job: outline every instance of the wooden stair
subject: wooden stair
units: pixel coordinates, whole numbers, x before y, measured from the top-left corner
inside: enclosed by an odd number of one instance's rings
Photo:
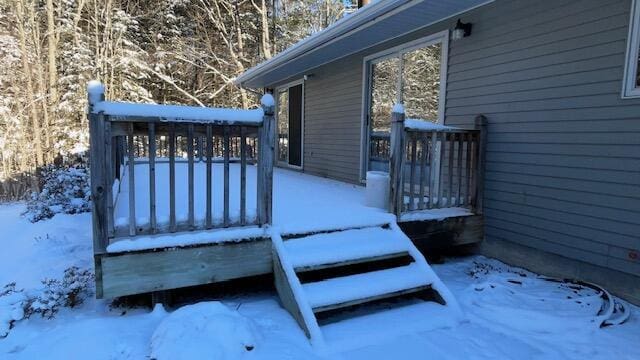
[[[274,252],[274,271],[277,290],[283,305],[292,315],[313,343],[323,343],[321,329],[319,322],[323,316],[341,309],[348,309],[406,296],[428,294],[430,298],[444,305],[450,297],[449,293],[441,294],[443,286],[424,258],[395,224],[337,231],[283,240],[279,235],[273,236]]]

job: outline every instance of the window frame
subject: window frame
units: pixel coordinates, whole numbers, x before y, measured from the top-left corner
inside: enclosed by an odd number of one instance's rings
[[[362,105],[361,114],[361,133],[360,176],[361,182],[365,182],[366,178],[366,173],[369,163],[369,147],[370,135],[369,112],[371,100],[371,72],[373,64],[394,57],[401,57],[399,74],[402,74],[402,56],[406,53],[436,44],[440,43],[442,53],[440,71],[440,82],[437,124],[444,124],[446,104],[446,92],[448,68],[449,42],[449,30],[444,30],[430,35],[363,57]],[[398,80],[398,97],[401,97],[402,75]]]
[[[636,0],[632,0],[629,25],[629,30],[627,42],[625,68],[622,91],[622,98],[640,98],[640,85],[637,85],[638,71],[640,70],[638,65],[640,53],[640,3]]]

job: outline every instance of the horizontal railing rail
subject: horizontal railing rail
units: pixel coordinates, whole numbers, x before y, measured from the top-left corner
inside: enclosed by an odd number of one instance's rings
[[[90,157],[93,207],[94,249],[96,253],[105,252],[110,242],[117,238],[218,228],[234,226],[263,225],[271,223],[273,158],[275,128],[272,101],[264,97],[262,114],[255,120],[243,120],[207,121],[200,118],[193,120],[134,115],[129,118],[126,114],[111,115],[107,107],[99,106],[104,99],[104,87],[101,92],[89,93],[89,111],[91,144]],[[255,177],[255,192],[248,190],[248,166],[256,166],[251,172]],[[177,199],[177,186],[186,186],[186,199]],[[204,209],[200,206],[196,208],[196,194],[200,197],[204,196]],[[169,168],[161,174],[157,171],[159,163]],[[159,193],[168,197],[168,201],[159,201]],[[218,201],[222,203],[222,210],[216,213],[220,206],[213,206]],[[194,171],[198,162],[204,171]],[[239,167],[238,171],[230,169],[232,163]],[[245,114],[236,110],[230,116]],[[235,196],[239,204],[230,204]],[[254,204],[256,209],[248,209],[248,204]],[[139,204],[141,198],[148,204]],[[256,197],[248,201],[249,194]],[[133,104],[126,104],[128,110]],[[220,170],[214,164],[222,165]]]
[[[482,213],[482,176],[484,169],[485,118],[481,116],[476,117],[476,129],[465,129],[433,125],[427,125],[414,128],[406,126],[403,112],[393,112],[390,147],[390,211],[400,218],[403,214],[430,209],[451,208],[466,208],[475,213]]]

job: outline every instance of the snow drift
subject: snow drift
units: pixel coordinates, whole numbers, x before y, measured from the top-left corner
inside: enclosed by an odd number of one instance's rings
[[[230,309],[221,303],[217,302],[205,302],[183,307],[173,312],[163,320],[152,335],[151,344],[151,359],[166,360],[225,359],[235,359],[242,358],[255,349],[261,338],[254,323],[249,319]]]

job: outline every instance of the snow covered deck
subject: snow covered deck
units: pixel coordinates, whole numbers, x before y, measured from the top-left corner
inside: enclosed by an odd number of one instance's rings
[[[349,228],[356,228],[386,224],[395,221],[396,217],[385,210],[364,206],[365,187],[313,176],[290,170],[275,168],[274,173],[273,206],[273,226],[283,235],[302,234]],[[264,234],[262,229],[254,226],[242,228],[236,227],[203,231],[116,238],[108,247],[109,252],[131,251],[162,247],[171,247],[231,241],[243,238],[257,238]],[[148,188],[149,164],[136,164],[135,169],[135,178],[145,180],[136,181],[135,202],[136,225],[142,229],[149,226],[149,193]],[[169,223],[169,168],[168,163],[159,161],[156,165],[156,213],[159,229],[166,228]],[[178,222],[187,221],[188,211],[187,163],[176,163],[176,216]],[[204,224],[206,211],[206,163],[199,162],[194,164],[194,178],[201,180],[195,182],[195,220],[197,225]],[[128,188],[128,175],[124,174],[115,209],[115,229],[125,229],[129,227]],[[230,216],[232,223],[238,223],[240,212],[240,165],[231,163],[230,168]],[[472,215],[467,208],[448,208],[422,211],[411,215],[407,220],[436,220],[451,217]],[[247,216],[250,222],[256,215],[256,166],[247,166]],[[222,187],[213,186],[213,214],[214,224],[221,224],[223,215],[223,198]],[[214,184],[223,182],[223,164],[214,164],[212,171]]]
[[[112,297],[173,289],[271,273],[277,275],[278,241],[326,232],[332,239],[345,230],[377,227],[379,232],[387,234],[385,229],[394,228],[409,245],[411,241],[398,227],[396,220],[404,221],[423,238],[438,237],[455,244],[480,240],[470,209],[476,209],[476,168],[477,132],[446,138],[435,130],[422,140],[421,161],[417,161],[417,135],[412,135],[411,157],[402,149],[392,149],[390,163],[401,167],[391,171],[394,210],[365,207],[365,188],[274,167],[276,146],[273,98],[268,94],[262,98],[262,111],[249,111],[112,103],[103,101],[103,92],[90,93],[92,215],[97,297]],[[429,282],[418,286],[410,282],[397,291],[368,293],[332,307],[372,301],[405,292],[422,293],[435,283]],[[450,156],[446,193],[444,178],[434,167],[437,149],[446,149],[445,140],[457,148],[455,173]],[[379,256],[363,256],[351,253],[347,263],[371,263],[378,267]],[[326,241],[327,252],[342,253],[347,243]],[[392,263],[406,260],[406,256],[384,251],[384,257],[393,256]],[[370,239],[366,237],[360,240],[367,250],[358,252],[369,254]],[[410,170],[404,181],[402,165],[406,160]],[[294,296],[293,305],[306,303]],[[331,262],[331,266],[344,266]]]

